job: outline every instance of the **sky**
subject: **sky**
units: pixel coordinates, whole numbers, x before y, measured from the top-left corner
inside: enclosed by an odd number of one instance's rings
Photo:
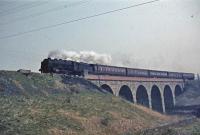
[[[162,70],[200,73],[200,0],[162,0],[128,9],[88,19],[54,27],[24,34],[19,34],[21,33],[35,29],[93,15],[150,1],[151,0],[50,0],[46,1],[22,0],[0,0],[0,70],[5,70],[30,69],[36,72],[39,70],[41,61],[48,56],[48,53],[53,50],[80,51],[94,51],[98,53],[108,54],[112,56],[112,65],[122,65],[135,68],[140,68]],[[18,36],[9,36],[15,34]]]

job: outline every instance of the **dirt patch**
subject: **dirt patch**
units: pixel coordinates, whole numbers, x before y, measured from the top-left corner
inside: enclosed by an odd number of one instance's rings
[[[101,119],[99,117],[93,116],[92,117],[84,121],[82,121],[82,126],[86,129],[86,133],[89,134],[102,134],[103,135],[101,124]]]
[[[79,135],[77,133],[69,129],[68,131],[67,129],[67,132],[61,129],[55,128],[55,127],[48,130],[49,135]]]
[[[55,83],[55,87],[58,89],[66,89],[66,85],[57,80],[55,80],[54,83]]]
[[[24,89],[20,82],[16,80],[12,80],[13,82],[19,89],[24,90]]]
[[[17,88],[21,90],[22,94],[27,95],[28,95],[27,91],[26,91],[19,81],[15,80],[12,80],[12,81]]]
[[[83,121],[88,120],[86,118],[79,116],[79,113],[77,112],[71,112],[60,109],[59,111],[58,109],[58,113],[67,117],[69,117],[78,121]]]
[[[30,110],[31,115],[35,116],[43,112],[42,111],[41,109],[33,108],[28,108],[29,112]]]
[[[124,133],[128,131],[137,131],[145,127],[145,124],[140,121],[138,121],[131,119],[121,119],[116,121],[115,121],[111,124],[110,129],[114,131],[115,131],[120,134]]]

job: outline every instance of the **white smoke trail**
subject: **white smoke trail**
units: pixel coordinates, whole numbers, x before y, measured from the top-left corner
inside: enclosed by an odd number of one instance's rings
[[[54,50],[49,53],[48,58],[55,59],[71,60],[79,62],[91,63],[96,64],[96,63],[99,64],[103,64],[110,65],[112,60],[111,56],[107,54],[100,54],[93,51],[82,51],[78,52],[62,50]]]

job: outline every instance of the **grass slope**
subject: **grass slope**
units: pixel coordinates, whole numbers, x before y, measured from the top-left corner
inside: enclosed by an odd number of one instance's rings
[[[200,103],[200,81],[198,80],[192,80],[194,81],[187,82],[185,86],[185,92],[179,96],[178,95],[177,100],[176,102],[177,106],[184,106],[199,105]]]
[[[125,101],[120,98],[113,96],[109,94],[100,92],[98,88],[89,82],[83,79],[77,78],[66,77],[58,75],[53,76],[46,74],[45,75],[33,73],[28,76],[23,75],[20,73],[15,72],[1,71],[0,74],[0,133],[2,135],[34,135],[38,134],[61,135],[67,134],[80,135],[94,135],[98,134],[103,135],[123,135],[134,134],[142,129],[157,126],[166,122],[175,121],[173,118],[159,114],[148,109]]]

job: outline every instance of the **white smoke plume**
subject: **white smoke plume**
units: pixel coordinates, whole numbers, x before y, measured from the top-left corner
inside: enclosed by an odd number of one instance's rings
[[[54,50],[49,53],[48,58],[55,59],[71,60],[79,62],[82,62],[94,64],[103,64],[110,65],[112,60],[111,56],[107,54],[100,54],[93,51],[83,51],[77,52],[73,51],[59,50]]]

